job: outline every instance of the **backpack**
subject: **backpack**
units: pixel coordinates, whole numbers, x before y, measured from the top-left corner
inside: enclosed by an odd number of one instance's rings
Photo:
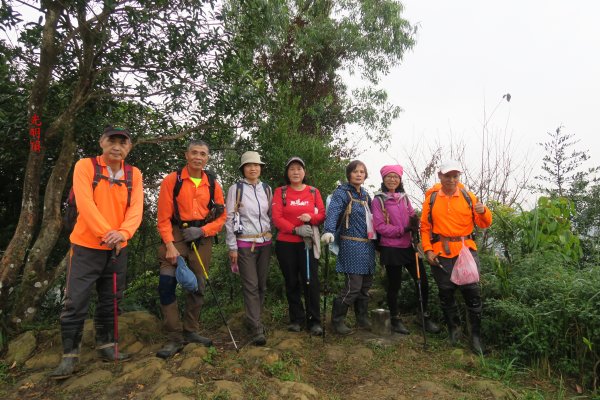
[[[383,193],[378,193],[373,197],[379,201],[384,218],[386,224],[390,224],[390,220],[388,211],[385,207],[385,194]],[[377,250],[379,250],[380,246],[380,243],[381,235],[378,234],[376,238],[373,241]],[[409,202],[408,197],[404,196],[405,201],[408,206]]]
[[[102,174],[102,167],[98,162],[96,157],[89,157],[92,163],[95,171],[92,186],[93,192],[102,178],[105,179],[120,186],[122,184],[126,184],[128,194],[127,199],[127,209],[130,205],[132,191],[133,169],[131,165],[125,163],[123,168],[124,172],[125,180],[116,180]],[[78,214],[75,195],[72,187],[65,203],[63,219],[63,227],[66,234],[70,235],[76,225]]]
[[[235,212],[237,213],[241,204],[241,198],[242,200],[244,186],[242,181],[238,181],[236,184],[236,201],[234,211]],[[270,186],[266,183],[265,182],[261,182],[264,190],[267,196],[267,200],[269,205],[271,204],[272,198],[272,190]]]
[[[287,203],[286,201],[287,193],[288,186],[286,185],[282,187],[282,205],[285,207]],[[311,186],[309,186],[310,190],[310,192],[313,196],[314,200],[314,206],[316,209],[316,188]]]
[[[340,213],[340,215],[336,224],[336,231],[340,230],[342,222],[345,216],[346,222],[346,229],[350,228],[349,227],[349,216],[352,210],[352,203],[357,202],[363,204],[364,207],[365,203],[370,211],[371,203],[371,199],[367,193],[367,200],[362,200],[353,198],[350,191],[346,190],[349,200],[345,208],[344,213]]]
[[[432,209],[438,194],[439,190],[435,190],[437,191],[432,192],[430,198],[429,205],[429,209],[428,220],[430,224],[431,228],[431,238],[432,242],[439,241],[439,235],[434,233],[433,232],[433,228]],[[467,191],[464,187],[460,187],[460,191],[462,195],[468,204],[472,214],[473,224],[476,228],[475,221],[475,216],[473,210],[473,204],[472,200]],[[474,237],[474,231],[468,236]]]
[[[177,200],[177,198],[181,190],[183,183],[181,176],[184,166],[176,171],[176,182],[173,189],[173,204],[174,212],[171,221],[179,226],[182,221],[180,217]],[[215,181],[216,179],[213,173],[205,170],[204,171],[208,178],[209,186],[209,200],[207,206],[209,213],[215,208],[214,196],[215,190]]]

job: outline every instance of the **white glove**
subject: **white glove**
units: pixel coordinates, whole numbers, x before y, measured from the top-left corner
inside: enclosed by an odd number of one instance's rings
[[[334,236],[332,233],[326,232],[321,237],[321,241],[325,243],[326,244],[332,243],[334,240]]]

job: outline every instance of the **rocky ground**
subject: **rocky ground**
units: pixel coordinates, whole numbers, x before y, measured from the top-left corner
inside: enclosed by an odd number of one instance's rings
[[[423,350],[423,339],[415,325],[411,325],[413,335],[377,336],[369,332],[359,331],[346,338],[327,334],[325,339],[275,329],[269,330],[267,347],[246,345],[240,315],[232,317],[230,321],[234,335],[240,342],[241,350],[236,352],[224,327],[209,334],[215,340],[215,347],[207,348],[189,343],[181,353],[166,361],[156,357],[155,352],[161,347],[160,320],[147,313],[138,311],[123,314],[120,319],[120,347],[122,351],[132,353],[132,360],[117,365],[98,361],[94,349],[92,321],[86,321],[80,367],[75,376],[60,382],[49,380],[46,375],[60,362],[61,347],[58,329],[25,333],[11,342],[3,363],[11,367],[0,375],[0,399],[164,399],[168,400],[199,399],[373,399],[519,399],[565,398],[564,393],[545,382],[535,380],[526,374],[516,376],[511,365],[504,368],[489,368],[500,365],[491,358],[483,360],[469,353],[467,349],[452,349],[442,337],[428,336],[428,349]]]

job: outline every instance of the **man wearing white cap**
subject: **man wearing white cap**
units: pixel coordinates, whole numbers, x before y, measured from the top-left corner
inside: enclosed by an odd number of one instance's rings
[[[482,308],[480,289],[478,282],[462,285],[458,285],[451,281],[452,272],[464,243],[469,250],[479,269],[479,262],[473,235],[475,225],[485,229],[491,225],[492,217],[490,210],[458,181],[463,170],[459,162],[451,160],[442,164],[438,171],[439,182],[427,191],[421,214],[421,233],[423,249],[428,262],[432,267],[433,276],[438,286],[440,302],[448,328],[451,345],[456,345],[461,336],[460,319],[454,293],[457,288],[461,291],[467,307],[471,328],[471,346],[478,355],[483,353],[480,335]]]

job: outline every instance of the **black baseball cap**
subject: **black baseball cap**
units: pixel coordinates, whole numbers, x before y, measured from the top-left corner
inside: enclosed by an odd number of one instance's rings
[[[103,137],[106,137],[117,136],[117,135],[126,137],[127,139],[131,140],[131,135],[128,129],[124,127],[119,126],[107,125],[104,130],[103,135]]]

